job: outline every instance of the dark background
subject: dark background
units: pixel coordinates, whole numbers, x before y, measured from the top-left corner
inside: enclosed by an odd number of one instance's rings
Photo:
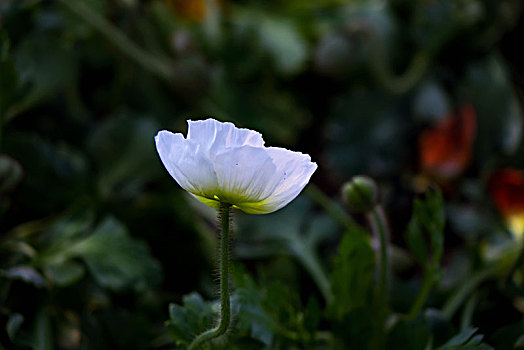
[[[182,296],[197,290],[207,301],[216,297],[215,272],[216,231],[213,210],[198,205],[168,176],[157,155],[152,137],[161,129],[187,133],[186,119],[214,118],[261,132],[267,144],[310,154],[319,166],[311,181],[314,188],[329,196],[340,209],[340,187],[355,174],[366,174],[376,179],[392,231],[392,242],[405,248],[403,233],[411,216],[412,200],[434,182],[443,190],[447,213],[443,277],[429,304],[437,308],[460,281],[486,264],[488,251],[501,242],[520,245],[524,207],[500,200],[506,178],[492,176],[501,169],[523,170],[524,160],[522,137],[524,90],[524,4],[519,0],[401,1],[288,0],[284,1],[124,0],[0,1],[0,348],[75,349],[157,348],[171,344],[163,328],[170,302],[181,303]],[[320,215],[319,228],[327,238],[315,247],[322,265],[329,270],[344,230],[326,216],[318,198],[308,190],[286,209],[266,217],[235,213],[235,260],[262,285],[275,278],[292,289],[304,305],[311,295],[320,299],[319,290],[303,266],[285,249],[250,241],[250,232],[275,229],[304,231]],[[495,348],[505,348],[499,330],[516,324],[512,334],[522,333],[522,275],[516,275],[510,289],[498,288],[505,277],[496,277],[478,293],[480,303],[473,322]],[[400,294],[417,289],[421,269],[409,264],[398,271],[399,289],[393,289],[394,310],[407,312]],[[524,179],[509,190],[517,200],[523,195]],[[353,216],[358,223],[366,224],[362,215]],[[325,319],[319,329],[332,329]]]

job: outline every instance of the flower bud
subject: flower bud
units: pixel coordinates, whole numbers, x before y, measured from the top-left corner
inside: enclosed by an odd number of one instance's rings
[[[377,186],[374,180],[366,176],[360,175],[352,177],[351,181],[345,183],[342,187],[342,196],[344,201],[351,212],[360,213],[372,210],[376,206],[378,199],[378,191]]]

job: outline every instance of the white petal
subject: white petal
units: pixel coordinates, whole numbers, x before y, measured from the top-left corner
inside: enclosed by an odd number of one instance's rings
[[[217,154],[222,153],[228,149],[244,146],[263,147],[264,142],[260,133],[247,129],[237,128],[231,123],[227,122],[223,123],[212,119],[196,121],[188,120],[188,134],[187,138],[199,144],[201,151],[213,160]]]
[[[158,132],[155,138],[157,150],[164,165],[170,174],[182,188],[194,194],[205,197],[211,198],[215,195],[217,187],[217,179],[214,171],[212,162],[203,153],[199,151],[199,145],[194,142],[187,140],[179,133],[175,134],[165,130]]]
[[[259,203],[250,204],[246,202],[241,209],[249,213],[258,214],[269,213],[278,210],[286,205],[295,198],[304,188],[317,168],[316,163],[312,162],[309,156],[298,152],[294,152],[281,148],[271,147],[267,149],[276,167],[276,172],[275,177],[281,177],[280,181],[273,191],[266,199]]]
[[[257,202],[266,198],[274,189],[279,182],[279,178],[275,178],[276,174],[276,167],[273,163],[271,156],[267,153],[267,148],[261,148],[249,146],[241,146],[243,147],[234,148],[217,155],[215,159],[215,170],[218,180],[219,192],[218,197],[222,200],[234,204],[246,202]]]

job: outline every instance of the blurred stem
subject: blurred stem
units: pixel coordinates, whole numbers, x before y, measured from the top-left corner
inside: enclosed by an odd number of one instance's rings
[[[7,101],[3,100],[1,101],[0,102],[0,153],[1,153],[3,149],[2,144],[3,146],[3,135],[4,123],[6,120],[5,116],[7,108],[5,104],[6,102]],[[1,65],[5,64],[8,59],[9,56],[10,42],[6,37],[7,40],[1,45],[0,50],[0,65]],[[12,89],[16,88],[12,85]]]
[[[331,286],[328,278],[319,261],[317,254],[307,245],[303,241],[300,237],[297,237],[292,244],[294,248],[295,255],[297,258],[308,272],[314,281],[325,299],[327,304],[331,303],[333,298],[331,290]]]
[[[230,247],[230,236],[229,232],[230,222],[230,213],[231,205],[226,203],[220,202],[220,219],[222,227],[220,246],[220,253],[219,257],[220,261],[220,302],[221,302],[219,323],[216,327],[205,332],[197,336],[189,346],[187,350],[198,349],[205,343],[225,333],[229,327],[231,318],[230,297],[229,283],[230,259],[229,249]]]
[[[389,231],[385,217],[384,209],[380,205],[375,207],[372,211],[366,214],[369,223],[374,236],[379,241],[379,276],[377,290],[377,295],[384,308],[387,306],[387,299],[389,279],[388,276],[388,251]]]
[[[3,138],[4,120],[4,111],[0,110],[0,153],[2,152],[3,148]]]
[[[432,61],[432,57],[436,56],[442,48],[454,37],[456,33],[463,29],[465,25],[468,25],[467,20],[463,15],[455,18],[445,25],[432,37],[427,40],[422,48],[418,49],[405,70],[401,74],[396,74],[389,64],[390,60],[383,39],[375,33],[374,29],[366,25],[358,26],[351,28],[352,31],[360,34],[370,42],[370,68],[376,79],[380,85],[390,92],[396,94],[404,94],[414,87],[423,77]]]
[[[385,214],[382,206],[377,205],[374,209],[367,213],[366,216],[374,236],[379,241],[379,262],[378,281],[376,295],[376,301],[378,309],[378,332],[376,341],[378,345],[377,348],[382,348],[382,342],[388,305],[389,278],[388,255],[388,245],[390,233],[387,223]]]
[[[345,228],[348,234],[352,234],[355,228],[360,228],[364,230],[343,208],[339,206],[314,184],[310,183],[306,188],[304,192],[332,218]],[[397,256],[402,257],[406,256],[405,250],[389,242],[389,250],[393,257]]]
[[[431,267],[426,267],[424,270],[424,276],[422,285],[420,290],[408,314],[408,319],[412,319],[418,316],[422,309],[427,299],[432,287],[434,283],[435,277],[434,279],[435,270]]]
[[[472,326],[472,320],[474,311],[479,299],[479,293],[474,293],[467,302],[464,308],[461,319],[460,326],[460,330],[463,330],[471,326]]]
[[[323,341],[327,343],[326,345],[330,345],[332,346],[334,342],[334,338],[332,333],[328,331],[319,331],[314,333],[314,339],[317,341]]]
[[[81,1],[75,0],[58,0],[72,12],[79,16],[83,20],[90,25],[111,42],[121,51],[130,58],[142,67],[162,79],[169,81],[172,79],[174,70],[171,62],[167,59],[156,56],[146,51],[138,46],[133,42],[120,30]]]
[[[455,294],[450,297],[442,309],[442,313],[448,320],[452,318],[455,313],[460,306],[466,299],[479,285],[492,276],[496,270],[492,267],[477,272],[473,274],[470,278],[465,281],[463,285],[459,288]]]
[[[524,262],[524,241],[523,241],[519,244],[521,245],[520,249],[519,254],[514,263],[510,269],[505,279],[505,284],[509,284],[511,281],[516,271],[521,267]]]
[[[10,292],[12,284],[12,281],[13,280],[5,278],[8,280],[0,288],[0,299],[2,303],[0,304],[4,305],[7,305],[6,302]],[[0,312],[2,311],[0,308]]]
[[[372,68],[376,78],[382,86],[391,92],[397,94],[403,94],[410,90],[422,77],[428,68],[430,61],[429,55],[425,52],[421,51],[413,58],[405,72],[400,75],[395,75],[387,63],[384,56],[383,50],[379,50],[375,49],[371,60]]]
[[[404,72],[400,74],[395,74],[390,67],[385,46],[381,39],[376,35],[372,29],[365,26],[352,29],[357,33],[363,35],[370,43],[370,65],[371,70],[379,84],[392,93],[397,94],[404,94],[416,85],[424,75],[431,61],[431,56],[428,51],[420,50],[417,52]]]
[[[344,209],[336,205],[333,200],[332,200],[314,184],[310,183],[306,188],[305,193],[316,203],[329,215],[343,226],[349,231],[359,226],[352,217],[348,215]]]

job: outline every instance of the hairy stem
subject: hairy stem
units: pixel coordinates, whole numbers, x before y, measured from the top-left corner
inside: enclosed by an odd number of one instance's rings
[[[231,317],[229,278],[230,262],[229,243],[229,236],[230,213],[231,205],[226,203],[220,203],[220,219],[222,227],[220,243],[220,300],[221,304],[220,311],[220,319],[217,326],[197,336],[189,346],[188,350],[198,349],[205,343],[224,334],[229,328]]]

